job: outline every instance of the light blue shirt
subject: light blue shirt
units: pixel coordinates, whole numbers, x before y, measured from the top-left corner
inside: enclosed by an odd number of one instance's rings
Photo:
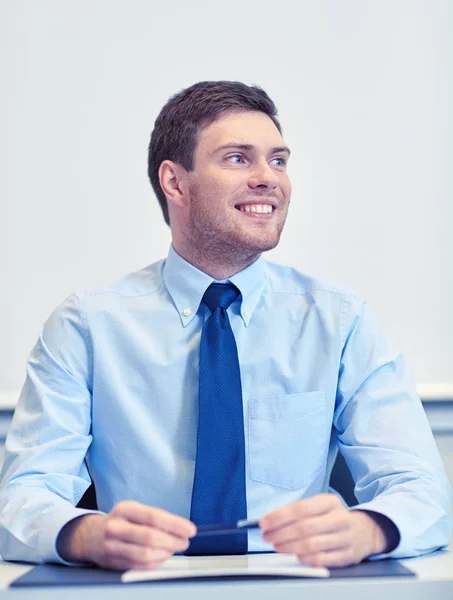
[[[132,499],[189,517],[196,451],[199,349],[202,325],[211,313],[200,300],[213,279],[183,260],[171,247],[168,258],[129,275],[103,289],[70,295],[49,317],[28,360],[27,375],[7,439],[0,495],[0,553],[6,560],[59,561],[55,540],[64,523],[86,511],[74,507],[93,478],[100,510],[109,511],[119,500]],[[427,419],[402,356],[387,340],[368,307],[353,294],[262,259],[230,278],[242,294],[228,310],[238,349],[243,393],[246,452],[246,480],[248,517],[253,519],[301,498],[328,491],[329,475],[339,446],[355,479],[359,508],[376,511],[389,517],[400,529],[400,544],[390,555],[396,557],[415,555],[449,544],[451,525],[451,491]],[[271,549],[261,541],[259,531],[249,532],[249,550]],[[216,409],[216,397],[212,396],[212,411]]]

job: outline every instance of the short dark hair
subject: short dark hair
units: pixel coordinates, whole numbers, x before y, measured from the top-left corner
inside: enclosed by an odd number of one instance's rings
[[[203,81],[195,84],[179,92],[170,98],[157,117],[151,137],[148,152],[148,175],[161,207],[165,221],[169,225],[169,217],[167,200],[159,182],[159,168],[164,160],[171,160],[181,165],[188,171],[193,170],[194,154],[200,130],[209,125],[225,113],[237,111],[259,111],[269,116],[281,134],[283,132],[277,117],[277,109],[274,103],[263,89],[257,86],[249,86],[241,82],[229,81]]]

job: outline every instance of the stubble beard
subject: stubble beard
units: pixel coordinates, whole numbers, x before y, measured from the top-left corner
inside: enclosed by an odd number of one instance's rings
[[[261,253],[275,248],[279,242],[284,225],[285,219],[280,223],[272,234],[268,232],[260,238],[258,228],[255,235],[249,235],[238,226],[234,219],[227,219],[224,215],[217,219],[212,213],[206,210],[201,203],[194,201],[189,214],[188,230],[186,236],[186,244],[190,247],[193,258],[206,264],[221,265],[230,265],[238,270],[253,262],[258,258]]]

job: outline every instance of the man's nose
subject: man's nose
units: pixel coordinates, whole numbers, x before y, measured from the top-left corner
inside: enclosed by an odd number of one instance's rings
[[[249,187],[253,189],[259,187],[264,187],[270,189],[275,189],[278,185],[279,179],[277,174],[266,161],[263,161],[255,164],[252,171],[251,171],[248,183]]]

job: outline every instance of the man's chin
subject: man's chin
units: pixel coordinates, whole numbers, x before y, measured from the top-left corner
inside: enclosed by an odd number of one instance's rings
[[[279,242],[280,238],[280,234],[276,234],[274,235],[269,235],[260,237],[256,236],[245,235],[239,236],[235,236],[235,242],[238,249],[241,248],[250,252],[262,253],[271,250],[277,246]]]

